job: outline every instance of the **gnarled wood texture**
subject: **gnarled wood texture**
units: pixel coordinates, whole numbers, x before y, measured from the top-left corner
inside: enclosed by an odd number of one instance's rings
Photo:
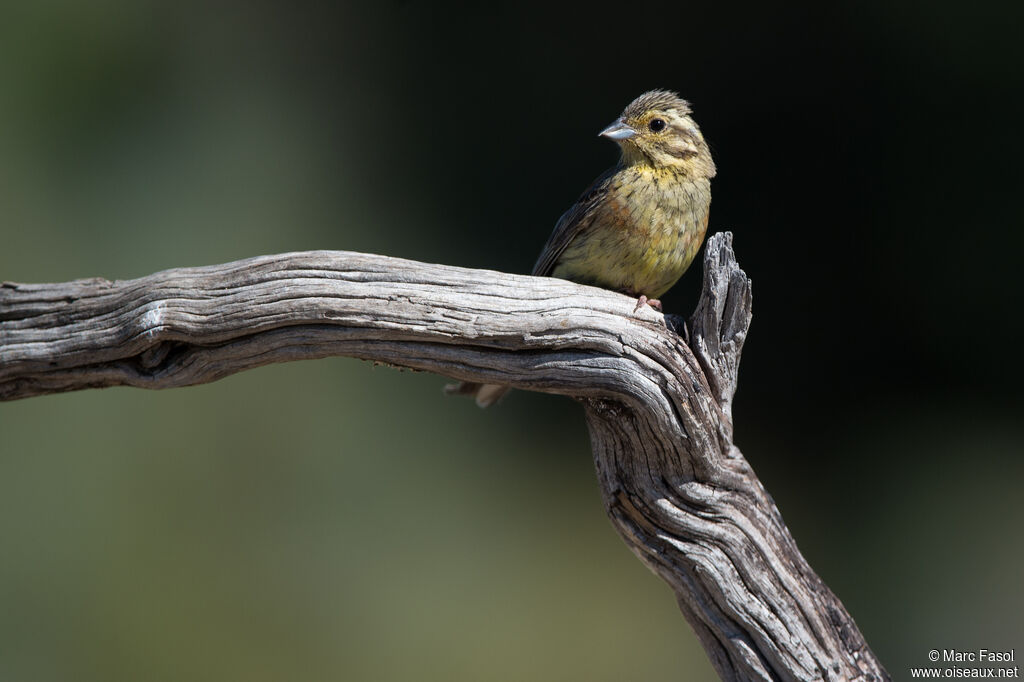
[[[633,298],[564,281],[436,265],[358,253],[309,252],[260,257],[217,266],[171,270],[130,281],[81,280],[64,284],[0,284],[0,399],[9,400],[57,392],[117,385],[164,388],[209,382],[245,369],[275,362],[342,355],[434,372],[453,378],[563,394],[579,399],[585,408],[603,500],[613,524],[636,555],[668,583],[723,680],[884,680],[889,678],[845,609],[804,560],[770,497],[732,441],[731,401],[736,389],[739,358],[751,317],[751,284],[735,261],[728,232],[707,242],[703,294],[689,326],[689,345],[675,330],[686,326],[645,307],[635,314]]]

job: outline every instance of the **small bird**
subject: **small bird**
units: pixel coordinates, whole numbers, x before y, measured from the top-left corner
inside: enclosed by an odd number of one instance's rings
[[[710,180],[717,173],[709,149],[691,114],[690,105],[673,92],[654,89],[641,95],[626,107],[621,116],[598,134],[617,142],[622,153],[619,162],[600,176],[560,218],[533,268],[532,275],[551,276],[606,288],[637,297],[636,311],[646,304],[661,310],[659,298],[677,282],[693,261],[703,241],[708,223],[710,200]],[[450,393],[472,394],[481,408],[493,405],[509,388],[505,386],[464,383],[447,387]]]

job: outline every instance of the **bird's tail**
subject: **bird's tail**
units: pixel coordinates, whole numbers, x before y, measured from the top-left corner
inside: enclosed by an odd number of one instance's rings
[[[476,404],[482,408],[486,408],[496,403],[510,390],[508,386],[475,383],[469,382],[461,382],[456,384],[450,384],[445,387],[445,392],[450,395],[470,395],[474,397]]]

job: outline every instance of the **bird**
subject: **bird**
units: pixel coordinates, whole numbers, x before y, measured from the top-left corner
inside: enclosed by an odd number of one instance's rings
[[[710,149],[692,115],[691,105],[673,91],[652,89],[633,100],[616,120],[598,134],[616,142],[621,152],[617,163],[599,176],[560,218],[533,268],[532,275],[554,277],[613,290],[638,298],[634,313],[645,305],[661,310],[659,297],[669,290],[690,266],[700,248],[707,229],[711,197],[710,182],[717,172]],[[506,386],[464,382],[446,387],[446,392],[472,395],[481,408],[495,404],[510,388]]]

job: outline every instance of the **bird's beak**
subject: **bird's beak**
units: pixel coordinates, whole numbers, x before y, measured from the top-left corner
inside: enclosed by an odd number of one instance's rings
[[[638,133],[635,129],[624,122],[621,117],[614,122],[599,133],[599,135],[616,141],[626,140],[633,137]]]

